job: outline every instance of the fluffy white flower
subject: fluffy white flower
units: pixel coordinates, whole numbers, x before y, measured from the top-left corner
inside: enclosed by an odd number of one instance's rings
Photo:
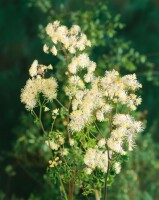
[[[104,115],[103,111],[99,110],[96,112],[96,116],[97,120],[101,122],[104,121]]]
[[[52,113],[52,117],[54,120],[57,116],[58,114],[59,116],[59,109],[57,108],[53,110]]]
[[[94,72],[96,68],[96,63],[92,61],[89,62],[88,71],[89,75],[90,74]]]
[[[46,112],[50,110],[48,107],[45,107],[44,110]]]
[[[71,130],[79,132],[77,131],[81,131],[85,123],[83,118],[83,114],[81,110],[76,110],[74,111],[70,114],[70,118],[71,120],[69,125],[71,129]]]
[[[77,25],[73,25],[70,30],[70,34],[73,35],[77,35],[81,30],[81,28]]]
[[[73,77],[72,75],[69,79],[69,83],[74,85],[78,85],[79,80],[80,82],[80,77],[75,75]]]
[[[73,100],[74,109],[71,115],[70,127],[72,131],[77,131],[77,129],[75,130],[74,128],[78,126],[78,131],[82,130],[86,124],[90,122],[92,115],[93,117],[93,112],[97,110],[99,108],[101,100],[101,95],[98,86],[99,81],[100,80],[96,79],[92,81],[92,88],[89,90],[85,90],[86,93],[85,94],[81,100],[79,101],[76,101]],[[77,104],[76,105],[76,106],[74,105],[75,101]],[[78,110],[75,109],[78,107]]]
[[[53,46],[50,51],[52,52],[52,54],[56,56],[57,54],[57,50],[55,46]]]
[[[92,73],[87,73],[84,77],[84,81],[87,83],[91,82],[93,80],[94,76]]]
[[[84,96],[87,92],[87,90],[82,91],[84,90],[79,90],[78,92],[77,90],[76,96],[75,94],[76,99],[81,101]]]
[[[122,154],[120,155],[125,155],[126,153],[122,147],[122,145],[121,141],[117,141],[112,138],[108,138],[107,143],[108,147],[112,150],[116,152]]]
[[[61,145],[63,145],[65,141],[63,137],[59,136],[58,141],[60,144]]]
[[[56,115],[60,114],[59,113],[59,109],[57,108],[52,111],[52,113]]]
[[[48,54],[49,52],[49,47],[45,44],[44,43],[43,50],[44,52]]]
[[[61,152],[61,155],[62,157],[68,155],[68,149],[64,148]]]
[[[68,71],[73,74],[76,74],[77,72],[77,67],[75,63],[70,63],[68,66]]]
[[[99,148],[100,147],[104,147],[106,143],[106,142],[105,138],[103,138],[99,140],[98,143]]]
[[[91,44],[89,40],[88,41],[86,35],[81,33],[81,30],[79,26],[77,25],[73,25],[69,30],[66,26],[60,25],[60,23],[59,21],[55,21],[53,24],[49,23],[46,28],[46,32],[50,37],[54,44],[57,44],[58,42],[66,49],[72,54],[75,54],[77,50],[82,51],[84,50],[86,46],[91,46]],[[54,52],[53,54],[55,55]]]
[[[89,148],[89,150],[88,148],[84,157],[84,162],[87,166],[87,167],[92,169],[92,170],[96,168],[96,167],[100,169],[102,171],[106,173],[108,166],[108,155],[106,150],[105,152],[97,149],[91,148]]]
[[[75,98],[72,102],[72,108],[73,110],[77,110],[79,105],[79,104],[82,102],[76,99]]]
[[[57,166],[57,162],[55,161],[50,160],[49,162],[50,166],[50,168],[55,168],[53,167]]]
[[[35,106],[36,108],[37,102],[37,95],[41,88],[41,80],[39,79],[34,79],[36,80],[32,79],[34,80],[29,79],[26,83],[26,84],[24,88],[23,90],[22,88],[21,95],[21,102],[25,104],[26,105],[26,109],[28,110],[32,110]]]
[[[71,45],[68,49],[71,54],[75,54],[76,53],[76,49],[72,46]]]
[[[75,143],[74,139],[69,139],[70,146],[74,146]]]
[[[114,167],[116,174],[119,174],[121,170],[121,164],[119,162],[115,162]]]
[[[131,75],[126,75],[121,78],[122,83],[129,88],[133,90],[135,90],[140,88],[143,86],[137,81],[136,76],[136,74],[129,74]]]
[[[31,77],[33,77],[37,75],[37,73],[38,61],[36,60],[34,60],[29,70],[29,73]]]
[[[91,174],[93,170],[92,169],[87,167],[86,169],[85,167],[85,173],[89,175]]]
[[[57,91],[56,93],[57,89],[57,83],[55,79],[53,78],[49,78],[47,79],[43,79],[42,86],[42,92],[46,98],[50,101],[51,101],[57,97]]]
[[[37,78],[35,79],[30,79],[27,81],[25,86],[23,90],[22,88],[21,95],[21,102],[25,104],[26,104],[26,108],[29,110],[32,110],[37,104],[37,100],[38,94],[43,93],[44,96],[50,101],[51,101],[56,98],[57,94],[57,83],[55,79],[54,78],[42,79]]]
[[[93,72],[94,72],[96,66],[95,63],[90,60],[87,54],[83,53],[84,54],[81,54],[77,57],[73,57],[72,61],[68,66],[68,71],[69,69],[70,73],[75,74],[81,69],[83,69],[87,68],[87,70],[90,77],[91,74],[91,77]]]
[[[112,122],[115,127],[116,125],[116,129],[112,130],[111,135],[112,136],[108,139],[107,144],[111,149],[119,153],[123,154],[123,144],[126,143],[128,147],[128,151],[132,151],[135,145],[136,134],[144,130],[141,122],[139,121],[135,121],[133,117],[127,114],[128,115],[122,114],[116,114],[114,117]]]
[[[60,146],[53,141],[45,141],[45,142],[47,145],[48,146],[53,150],[58,150],[58,149]]]
[[[102,104],[101,110],[102,110],[104,114],[110,113],[111,112],[113,107],[112,106],[112,105],[106,103],[105,102],[103,106]]]

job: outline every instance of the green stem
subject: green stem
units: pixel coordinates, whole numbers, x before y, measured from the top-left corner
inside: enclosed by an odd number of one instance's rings
[[[67,65],[69,64],[68,61],[68,57],[67,53],[65,49],[62,45],[61,43],[61,47],[66,61]]]
[[[105,181],[104,192],[104,200],[108,199],[107,198],[107,188],[108,178],[110,167],[109,154],[109,149],[108,151],[108,165],[107,172],[105,177]]]
[[[95,198],[96,200],[100,200],[100,198],[99,191],[96,189],[94,189]]]
[[[55,99],[59,104],[60,105],[64,108],[67,109],[58,99]]]
[[[69,100],[68,109],[68,113],[67,122],[69,125],[70,121],[70,115],[69,117],[70,113],[71,100]],[[68,133],[68,139],[70,139],[71,138],[70,133],[69,127],[67,127],[68,131],[67,129]]]
[[[32,112],[32,113],[35,118],[39,121],[41,128],[44,134],[46,133],[46,132],[43,125],[41,118],[42,111],[42,107],[40,105],[39,118],[37,115],[34,111],[33,109]]]
[[[33,109],[31,112],[31,113],[37,120],[38,117],[34,111]]]
[[[53,128],[56,118],[55,118],[52,123],[51,129],[50,132],[54,131],[53,130]]]
[[[69,200],[73,200],[73,196],[74,188],[74,183],[75,182],[71,181],[69,183],[69,190],[68,188],[69,192]]]
[[[98,131],[102,136],[102,137],[106,137],[104,135],[100,130],[96,122],[94,122],[95,126]]]
[[[39,102],[38,100],[40,108],[39,115],[39,122],[42,130],[45,135],[46,132],[43,125],[42,120],[42,105],[40,100],[39,98]]]
[[[66,192],[62,181],[60,176],[58,176],[60,183],[64,196],[65,200],[68,200]]]

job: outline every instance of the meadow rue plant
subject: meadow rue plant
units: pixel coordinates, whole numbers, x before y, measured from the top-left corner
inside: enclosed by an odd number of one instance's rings
[[[43,48],[43,52],[53,54],[54,56],[63,55],[65,59],[65,72],[66,82],[61,86],[55,78],[51,76],[46,78],[46,72],[53,69],[52,65],[47,66],[40,64],[35,60],[32,64],[29,70],[30,79],[26,83],[21,93],[21,102],[25,104],[27,110],[31,112],[41,127],[44,134],[45,142],[51,153],[49,162],[48,172],[54,181],[59,181],[61,190],[63,194],[62,198],[72,200],[74,195],[75,187],[79,194],[82,190],[83,195],[88,195],[94,192],[96,200],[102,198],[106,199],[107,195],[107,186],[111,184],[116,174],[120,173],[122,163],[127,159],[129,152],[134,149],[136,136],[143,130],[142,123],[134,119],[133,114],[139,104],[140,106],[142,99],[136,94],[142,85],[138,82],[135,74],[120,76],[119,72],[114,70],[105,72],[104,76],[98,76],[96,72],[96,63],[91,60],[86,52],[87,48],[91,46],[91,42],[87,38],[78,25],[74,25],[69,29],[65,26],[61,25],[59,21],[47,24],[46,32],[52,42],[51,45],[45,44]],[[45,113],[49,114],[51,120],[49,131],[44,126],[42,117]]]

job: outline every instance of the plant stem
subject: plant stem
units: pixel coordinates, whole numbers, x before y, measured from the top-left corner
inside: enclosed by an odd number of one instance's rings
[[[68,61],[68,57],[67,53],[65,49],[62,45],[61,43],[61,46],[63,53],[64,54],[67,65],[69,64]]]
[[[108,151],[108,165],[107,172],[105,177],[105,181],[104,192],[104,200],[108,199],[107,198],[107,188],[108,178],[110,167],[109,154],[109,149]]]
[[[99,192],[96,188],[94,191],[95,195],[95,199],[98,200],[100,200],[100,197]]]
[[[68,114],[67,121],[68,125],[70,121],[70,115],[69,117],[70,113],[71,100],[69,100],[68,109]],[[67,127],[68,131],[67,129],[68,133],[68,139],[70,139],[71,138],[70,133],[69,127]]]
[[[71,180],[69,183],[69,200],[73,200],[73,196],[74,188],[74,182]]]
[[[61,188],[63,192],[65,200],[68,200],[66,192],[62,181],[60,175],[58,177],[60,182]]]
[[[61,47],[66,61],[67,67],[69,63],[68,56],[68,55],[65,48],[63,46],[61,42]],[[68,116],[67,121],[69,125],[69,116],[70,118],[69,113],[71,102],[71,100],[69,100],[68,107]],[[68,133],[68,139],[72,138],[70,136],[70,134],[69,127],[67,131]],[[69,71],[68,73],[69,77],[71,75]]]
[[[46,133],[46,132],[43,125],[41,117],[42,113],[42,106],[40,105],[39,118],[40,125],[44,134]]]
[[[42,111],[42,107],[40,103],[38,104],[40,105],[39,118],[37,115],[34,111],[33,109],[32,112],[32,113],[35,118],[38,119],[39,122],[42,130],[45,135],[46,132],[43,125],[41,118]]]
[[[58,99],[55,99],[59,104],[60,105],[64,108],[67,109]]]
[[[53,130],[54,125],[56,118],[55,118],[52,123],[50,132],[54,131]]]
[[[94,123],[96,128],[100,134],[104,137],[106,137],[104,135],[100,130],[97,124],[96,123],[95,121]]]

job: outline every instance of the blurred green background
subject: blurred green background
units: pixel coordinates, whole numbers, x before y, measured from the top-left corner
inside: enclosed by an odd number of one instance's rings
[[[44,64],[52,64],[56,66],[55,72],[57,77],[63,81],[60,73],[62,62],[58,59],[43,53],[42,48],[45,41],[44,28],[48,22],[59,20],[66,25],[79,24],[92,42],[93,46],[90,51],[90,55],[91,59],[97,62],[98,72],[102,74],[106,70],[114,68],[118,69],[122,74],[131,73],[136,73],[140,82],[143,84],[143,89],[141,94],[143,102],[138,111],[137,117],[145,122],[146,128],[144,132],[138,138],[136,150],[132,153],[131,157],[122,170],[121,174],[116,178],[113,184],[109,189],[109,199],[114,200],[159,200],[159,194],[159,108],[159,0],[113,0],[109,1],[99,0],[13,0],[0,0],[0,33],[1,37],[0,44],[0,84],[1,94],[0,103],[1,107],[0,134],[0,200],[18,200],[22,199],[33,200],[43,200],[60,199],[60,191],[58,191],[58,183],[54,186],[46,174],[46,170],[48,159],[40,130],[32,121],[32,117],[25,111],[24,107],[20,102],[20,91],[28,77],[28,69],[33,60],[37,59]],[[79,193],[77,199],[86,199]],[[90,195],[89,199],[94,199]]]

